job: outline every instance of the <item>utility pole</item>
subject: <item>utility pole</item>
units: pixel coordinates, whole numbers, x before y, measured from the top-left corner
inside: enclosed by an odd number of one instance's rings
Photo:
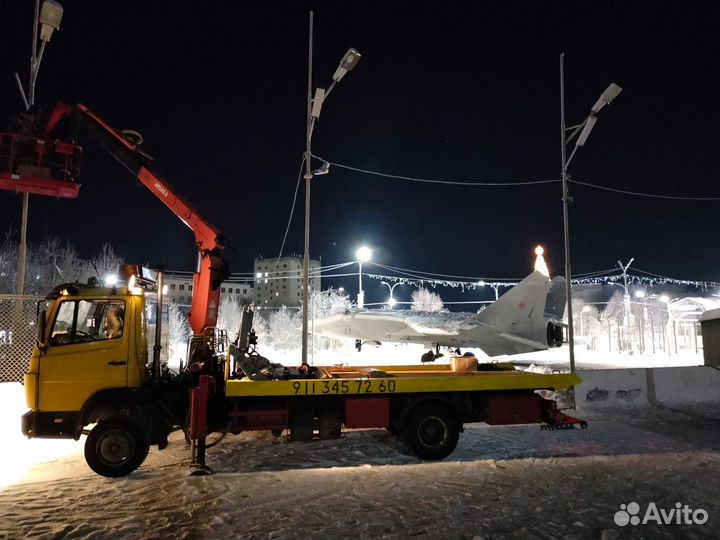
[[[312,131],[313,124],[312,119],[312,78],[313,56],[312,48],[313,44],[313,11],[310,11],[309,18],[308,64],[307,107],[306,128],[305,181],[305,222],[304,245],[303,280],[303,304],[301,361],[303,365],[307,365],[308,345],[308,309],[310,297],[309,287],[310,243],[310,211],[311,181],[313,177],[311,161],[312,157],[311,147]]]
[[[630,297],[628,289],[628,284],[627,271],[634,260],[632,257],[625,266],[619,259],[617,262],[622,271],[624,284],[623,286],[624,290],[623,305],[623,326],[626,334],[626,338],[623,347],[627,348],[629,344],[628,342],[627,335],[629,325],[630,301]]]
[[[571,285],[571,277],[569,215],[569,203],[573,201],[568,189],[569,176],[567,170],[578,149],[585,144],[597,121],[597,113],[616,98],[623,89],[616,84],[612,82],[594,104],[585,120],[576,125],[566,127],[565,116],[564,63],[564,52],[560,56],[560,95],[561,117],[561,148],[562,170],[564,238],[565,256],[565,269],[566,291],[568,323],[569,359],[571,373],[575,371],[574,331],[572,308]],[[572,152],[569,157],[566,155],[567,145],[577,136]],[[570,136],[566,135],[568,131],[571,131]]]
[[[569,203],[573,201],[568,192],[568,183],[566,145],[565,107],[564,78],[564,52],[560,56],[560,82],[561,128],[561,157],[562,161],[563,211],[564,235],[565,267],[566,295],[567,304],[568,324],[569,362],[571,372],[575,373],[574,331],[572,305],[570,247],[569,218]]]
[[[32,51],[30,62],[30,73],[27,98],[18,74],[14,75],[27,111],[31,110],[35,103],[35,90],[37,77],[46,45],[50,39],[53,31],[59,29],[63,8],[55,0],[45,0],[40,11],[40,0],[35,0],[33,23]],[[18,267],[16,287],[16,294],[24,295],[27,243],[27,227],[29,204],[29,193],[24,191],[23,196],[20,242],[18,256]],[[42,24],[40,39],[41,43],[39,53],[37,49],[38,37],[38,23]]]

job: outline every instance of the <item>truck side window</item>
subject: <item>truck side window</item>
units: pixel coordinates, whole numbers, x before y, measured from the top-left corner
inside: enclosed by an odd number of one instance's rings
[[[125,308],[125,302],[121,300],[75,300],[73,301],[64,301],[61,305],[54,323],[50,341],[50,345],[62,345],[98,341],[119,338],[123,336]]]
[[[51,335],[50,342],[51,345],[63,345],[72,343],[73,325],[75,310],[78,302],[70,301],[62,301],[56,317]]]

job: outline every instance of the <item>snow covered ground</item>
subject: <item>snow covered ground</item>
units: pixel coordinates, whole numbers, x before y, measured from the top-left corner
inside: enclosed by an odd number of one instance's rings
[[[547,539],[552,538],[718,538],[720,529],[720,409],[666,410],[658,409],[597,413],[585,417],[591,424],[585,431],[541,431],[538,426],[505,426],[467,425],[456,452],[443,462],[421,463],[394,437],[382,430],[355,430],[344,433],[341,440],[292,443],[262,433],[231,436],[209,452],[208,461],[217,473],[207,477],[188,477],[189,451],[177,433],[165,451],[152,450],[145,464],[129,477],[111,480],[94,475],[83,462],[82,441],[55,448],[55,441],[23,440],[18,430],[17,414],[23,409],[19,385],[0,385],[4,408],[0,466],[15,473],[0,489],[0,538],[359,538]],[[707,511],[710,520],[703,525],[645,525],[617,527],[612,520],[621,505],[635,501],[644,507],[652,502],[668,510],[678,502]]]

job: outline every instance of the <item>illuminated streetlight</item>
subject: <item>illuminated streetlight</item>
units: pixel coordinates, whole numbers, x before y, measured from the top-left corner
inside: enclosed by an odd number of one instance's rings
[[[589,115],[582,123],[566,128],[565,117],[564,62],[564,52],[560,56],[560,89],[561,111],[561,156],[562,160],[563,210],[565,255],[565,271],[568,324],[569,359],[570,371],[575,372],[574,336],[571,291],[571,275],[569,221],[569,204],[573,199],[569,196],[568,183],[569,176],[567,172],[568,167],[578,149],[584,145],[597,120],[595,114],[615,99],[623,89],[614,82],[604,91],[593,106]],[[578,134],[579,136],[569,157],[566,156],[567,146]],[[571,131],[570,136],[566,134]]]
[[[392,285],[392,286],[386,282],[384,282],[384,281],[380,283],[388,287],[390,291],[390,296],[387,302],[388,306],[392,309],[397,303],[393,296],[394,288],[397,286],[403,284],[399,282],[398,282]]]
[[[118,276],[116,275],[108,275],[104,278],[104,282],[106,286],[111,287],[115,286],[117,284],[118,280]]]
[[[309,15],[308,66],[307,104],[306,125],[305,182],[305,223],[304,246],[302,322],[302,365],[307,364],[308,314],[308,306],[310,299],[309,283],[310,247],[310,205],[311,181],[314,175],[328,174],[330,164],[324,161],[322,165],[317,171],[312,171],[312,136],[315,123],[319,118],[323,104],[337,83],[350,71],[356,66],[361,57],[357,50],[350,48],[343,57],[332,78],[332,82],[326,91],[322,88],[316,88],[313,99],[312,86],[313,52],[313,11]]]
[[[359,289],[357,299],[357,305],[358,309],[363,309],[364,305],[364,293],[362,285],[362,263],[370,260],[372,256],[372,252],[370,248],[366,246],[361,246],[356,252],[356,258],[358,262],[359,266]]]
[[[27,97],[18,73],[15,73],[15,79],[26,109],[29,113],[35,102],[35,90],[37,77],[47,42],[50,41],[53,31],[59,29],[63,13],[63,8],[59,3],[53,0],[45,0],[40,10],[40,0],[35,0],[35,7],[33,21],[33,29],[32,52],[30,60],[30,73]],[[27,241],[27,225],[29,206],[29,192],[23,192],[23,200],[19,249],[18,254],[18,272],[16,290],[18,295],[23,295],[24,291]],[[40,48],[38,53],[37,47],[38,43],[38,24],[41,25],[39,38],[40,42]]]

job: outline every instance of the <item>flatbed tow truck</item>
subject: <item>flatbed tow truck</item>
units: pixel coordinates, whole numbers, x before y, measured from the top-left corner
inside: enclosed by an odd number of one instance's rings
[[[281,366],[258,355],[252,324],[255,311],[246,306],[237,338],[232,343],[215,328],[220,298],[220,284],[228,269],[221,255],[225,244],[222,234],[205,220],[152,168],[152,158],[139,147],[139,133],[117,131],[82,104],[74,107],[60,104],[53,112],[44,136],[51,141],[57,125],[69,121],[83,125],[160,200],[194,231],[199,265],[195,274],[190,322],[193,331],[186,362],[176,374],[161,363],[159,338],[162,303],[162,274],[152,281],[139,266],[123,266],[122,285],[105,288],[75,283],[59,284],[38,308],[37,341],[24,382],[29,410],[23,417],[22,432],[29,437],[78,439],[86,433],[85,456],[88,464],[97,474],[113,477],[128,475],[143,463],[152,444],[163,450],[172,431],[182,429],[191,444],[192,474],[211,473],[205,462],[208,435],[268,430],[278,437],[286,430],[294,441],[340,437],[344,428],[384,428],[401,437],[418,457],[429,460],[446,458],[455,449],[464,422],[486,422],[490,424],[540,423],[554,429],[584,428],[587,424],[558,410],[555,401],[539,396],[538,390],[562,391],[581,382],[577,374],[538,374],[515,370],[511,364],[481,364],[457,361],[457,365],[378,366]],[[156,294],[158,315],[152,356],[147,347],[147,300]]]

